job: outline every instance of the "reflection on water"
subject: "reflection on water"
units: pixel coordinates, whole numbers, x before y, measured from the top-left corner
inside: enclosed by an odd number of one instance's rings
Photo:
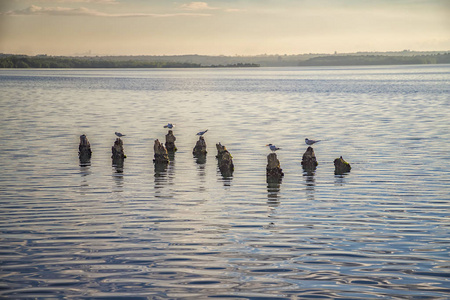
[[[281,178],[273,178],[267,177],[267,203],[269,207],[275,207],[279,206],[280,200],[280,188],[282,180]]]
[[[220,171],[221,170],[217,170],[218,175],[219,175],[219,173],[221,178],[219,179],[223,184],[224,187],[231,187],[232,185],[232,181],[233,177],[223,177]]]
[[[315,171],[304,171],[303,174],[305,181],[307,196],[307,200],[315,200],[314,193],[315,195],[315,185],[316,187],[315,178]]]
[[[85,165],[80,164],[79,171],[80,174],[82,179],[80,183],[80,191],[82,195],[85,195],[87,193],[89,186],[89,176],[92,173],[90,164]]]
[[[340,174],[342,175],[337,175],[333,176],[335,177],[335,185],[338,186],[343,186],[345,183],[345,179],[348,174]]]

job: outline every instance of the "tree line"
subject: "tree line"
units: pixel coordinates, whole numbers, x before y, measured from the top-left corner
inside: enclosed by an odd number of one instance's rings
[[[5,56],[0,58],[0,68],[198,68],[202,66],[200,64],[183,62],[165,62],[161,61],[157,62],[132,60],[116,61],[104,59],[82,58],[59,57],[43,56],[16,56]]]
[[[428,55],[408,56],[394,56],[372,55],[334,55],[315,57],[299,63],[298,66],[341,66],[364,65],[396,65],[419,64],[450,64],[450,53],[445,53],[443,54]]]
[[[418,64],[450,64],[450,53],[438,53],[415,55],[411,55],[409,52],[404,55],[392,55],[388,53],[385,55],[356,54],[332,55],[320,55],[260,56],[237,57],[219,56],[166,56],[156,57],[152,56],[132,57],[62,57],[41,55],[37,56],[15,55],[0,55],[0,68],[201,68],[246,67],[273,66],[344,66],[367,65],[395,65]],[[246,59],[247,63],[238,62]]]

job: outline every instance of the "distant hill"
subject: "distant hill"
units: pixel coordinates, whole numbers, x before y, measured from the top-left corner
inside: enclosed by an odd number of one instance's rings
[[[82,57],[76,56],[71,57],[39,55],[35,56],[0,54],[0,68],[192,68],[215,67],[283,67],[306,66],[341,66],[364,65],[391,65],[414,64],[450,64],[450,51],[444,52],[418,52],[405,50],[400,52],[365,52],[338,54],[315,54],[281,55],[233,56],[182,55],[168,56],[86,56]]]
[[[450,53],[443,53],[445,54],[421,55],[410,56],[366,55],[342,55],[324,56],[312,58],[306,61],[300,62],[298,66],[343,66],[366,65],[395,65],[418,64],[450,64]]]

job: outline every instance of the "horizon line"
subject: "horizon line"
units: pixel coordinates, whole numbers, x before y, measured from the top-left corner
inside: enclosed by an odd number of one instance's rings
[[[222,57],[247,57],[270,56],[287,56],[310,55],[340,55],[347,54],[370,53],[414,53],[418,52],[422,53],[429,52],[450,52],[450,50],[415,50],[406,49],[402,50],[394,50],[374,51],[366,50],[368,51],[345,52],[341,52],[335,51],[331,53],[329,52],[316,52],[302,53],[292,54],[282,53],[284,54],[277,53],[267,54],[269,53],[253,54],[236,54],[232,55],[220,54],[197,54],[193,53],[179,54],[93,54],[89,51],[85,53],[77,53],[68,55],[43,53],[39,54],[8,53],[1,52],[0,55],[36,56],[66,57],[111,57],[124,56],[128,57],[139,56],[157,56],[161,57],[168,56],[199,56]]]

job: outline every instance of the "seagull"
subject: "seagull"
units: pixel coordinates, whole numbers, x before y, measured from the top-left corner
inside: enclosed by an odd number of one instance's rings
[[[267,145],[265,145],[269,147],[272,152],[274,152],[281,149],[281,148],[274,146],[276,145],[269,144]]]
[[[166,125],[164,125],[164,128],[167,128],[172,129],[175,125],[176,124],[169,123]]]
[[[119,138],[125,136],[124,134],[123,136],[123,134],[119,132],[115,132],[115,135],[119,137]]]
[[[308,145],[312,145],[318,142],[320,142],[320,140],[311,140],[307,138],[305,138],[305,143]]]
[[[208,130],[208,129],[204,131],[202,131],[197,133],[196,135],[203,136]]]

